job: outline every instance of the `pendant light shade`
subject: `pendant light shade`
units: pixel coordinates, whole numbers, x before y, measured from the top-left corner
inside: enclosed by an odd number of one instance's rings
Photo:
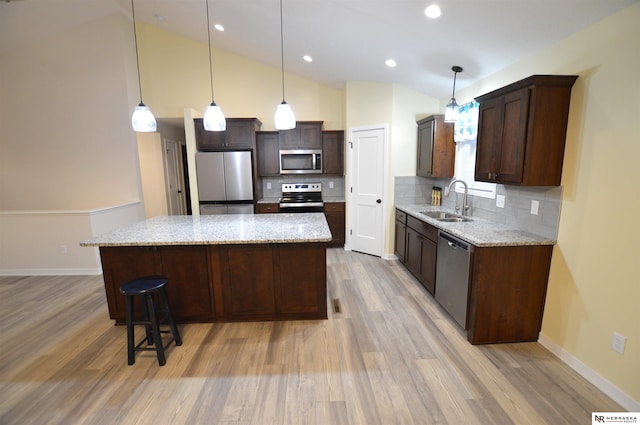
[[[457,73],[462,72],[463,68],[459,66],[453,66],[451,71],[454,71],[454,76],[453,89],[452,96],[445,108],[445,113],[444,122],[456,122],[458,119],[458,106],[457,102],[455,98],[455,89],[456,79]]]
[[[207,107],[203,119],[204,129],[208,131],[226,131],[226,120],[221,108],[213,102]]]
[[[276,129],[281,130],[293,129],[296,125],[296,121],[295,116],[292,109],[290,105],[283,101],[277,108],[275,115],[275,125]]]
[[[282,87],[282,102],[278,106],[276,111],[274,120],[275,122],[275,128],[278,130],[286,130],[295,128],[296,125],[296,121],[294,113],[290,105],[285,101],[284,90],[284,76],[283,31],[283,23],[282,0],[280,0],[280,22],[281,44],[281,65]]]
[[[132,124],[134,131],[139,132],[155,132],[157,129],[157,124],[155,119],[149,107],[148,107],[141,102],[137,107],[136,105],[134,112],[132,116]]]
[[[136,106],[132,117],[132,125],[135,132],[155,132],[157,129],[157,123],[149,107],[146,106],[142,101],[141,81],[140,76],[138,52],[136,27],[134,3],[133,0],[131,0],[134,38],[136,55],[136,62],[140,96],[140,102],[138,106]]]
[[[212,102],[205,111],[203,119],[203,123],[205,131],[226,131],[226,119],[220,107],[215,104],[214,99],[214,95],[212,71],[211,35],[210,29],[209,8],[209,0],[206,0],[207,23],[208,35],[209,62],[210,70],[210,82]]]

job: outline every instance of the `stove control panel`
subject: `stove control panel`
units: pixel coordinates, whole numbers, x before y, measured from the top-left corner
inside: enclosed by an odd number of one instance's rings
[[[282,193],[297,192],[321,192],[322,188],[322,183],[282,183]]]

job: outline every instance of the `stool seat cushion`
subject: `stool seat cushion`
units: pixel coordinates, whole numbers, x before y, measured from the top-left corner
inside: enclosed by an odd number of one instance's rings
[[[121,286],[120,291],[123,295],[133,296],[134,295],[141,295],[155,291],[165,286],[168,280],[165,276],[146,276],[144,277],[138,278],[126,283]]]

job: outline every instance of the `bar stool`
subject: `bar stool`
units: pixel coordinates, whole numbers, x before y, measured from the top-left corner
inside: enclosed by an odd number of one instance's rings
[[[136,351],[150,351],[155,349],[160,367],[166,363],[165,354],[165,349],[174,340],[177,347],[183,343],[172,315],[166,290],[167,278],[163,276],[145,276],[133,280],[122,285],[120,291],[126,298],[127,330],[128,365],[134,365]],[[134,325],[145,325],[146,337],[135,345]],[[135,320],[134,311],[134,300],[135,296],[141,296],[142,312],[142,320]],[[164,333],[173,335],[164,345],[161,336]],[[163,306],[156,306],[156,292],[162,301]],[[161,325],[169,325],[169,330],[161,330]],[[150,345],[155,345],[155,347],[142,347],[145,341]]]

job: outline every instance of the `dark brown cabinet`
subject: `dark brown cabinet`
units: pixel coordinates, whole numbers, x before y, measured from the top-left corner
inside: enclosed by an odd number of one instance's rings
[[[474,252],[468,306],[468,340],[473,344],[483,344],[503,342],[537,341],[541,329],[553,246],[476,247]]]
[[[325,206],[325,214],[332,236],[332,241],[327,245],[333,247],[344,246],[345,240],[345,202],[329,202],[324,204]]]
[[[506,342],[537,341],[541,328],[553,247],[549,245],[525,245],[521,246],[495,246],[481,247],[475,246],[472,258],[467,310],[467,340],[473,344],[484,344]],[[401,211],[396,210],[396,231],[395,248],[396,256],[401,259],[407,268],[432,295],[439,289],[435,280],[438,229]]]
[[[427,290],[433,295],[435,291],[436,285],[435,279],[436,273],[437,241],[438,229],[411,216],[407,216],[405,263],[407,267]]]
[[[258,172],[260,177],[278,176],[280,175],[279,154],[279,137],[277,131],[270,131],[268,132],[258,132],[256,136],[258,165]]]
[[[454,123],[444,123],[444,115],[434,115],[417,121],[418,126],[417,145],[417,176],[446,178],[454,176],[455,147],[454,136]]]
[[[322,129],[323,121],[298,121],[295,128],[290,130],[279,130],[279,149],[283,150],[294,149],[322,149]]]
[[[197,149],[200,151],[215,151],[222,150],[251,149],[255,147],[256,132],[261,128],[261,122],[255,118],[226,118],[226,131],[222,132],[212,132],[204,130],[203,119],[194,119],[196,142]]]
[[[168,278],[167,290],[174,316],[177,322],[198,322],[264,320],[327,319],[326,286],[326,243],[293,243],[287,244],[196,245],[162,246],[124,246],[100,248],[105,287],[110,316],[118,325],[126,322],[125,297],[118,292],[121,285],[140,276],[162,274]]]
[[[396,210],[395,215],[395,238],[394,253],[400,262],[405,262],[406,238],[406,226],[407,214],[401,211]]]
[[[322,134],[323,174],[328,175],[333,175],[344,176],[344,131],[340,130],[338,131],[323,131]]]
[[[483,181],[528,186],[560,186],[565,145],[571,90],[577,76],[535,75],[476,98],[479,103],[478,135],[476,157],[475,180]]]
[[[257,203],[255,209],[257,214],[258,213],[278,213],[279,211],[279,204],[277,203]]]
[[[142,276],[160,274],[165,275],[168,279],[167,290],[174,316],[179,321],[187,322],[192,321],[210,320],[214,317],[213,297],[209,281],[206,247],[190,246],[161,246],[159,247],[104,247],[100,249],[106,291],[109,302],[109,309],[110,317],[118,323],[124,323],[126,319],[125,297],[118,292],[121,285],[135,278]]]
[[[323,319],[327,318],[326,283],[326,244],[257,244],[253,245],[224,246],[220,248],[220,263],[225,265],[222,269],[221,280],[223,299],[224,318],[228,320],[272,320],[277,318],[288,319],[304,318],[313,319]]]

